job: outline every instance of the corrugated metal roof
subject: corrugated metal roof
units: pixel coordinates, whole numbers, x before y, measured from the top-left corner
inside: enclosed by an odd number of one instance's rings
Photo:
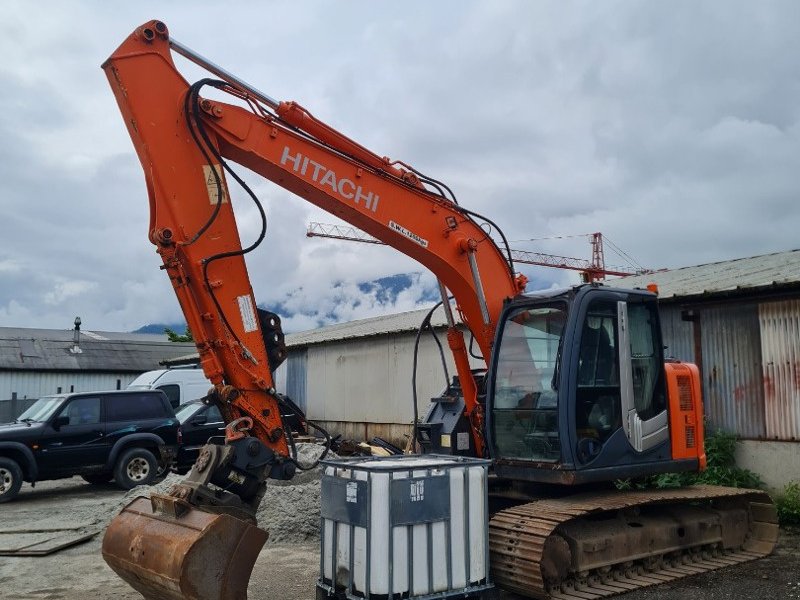
[[[364,319],[332,325],[312,330],[290,334],[286,334],[286,344],[289,348],[333,341],[337,341],[407,331],[416,331],[419,327],[430,308]],[[434,327],[446,327],[446,321],[444,311],[441,307],[435,311],[431,322]]]
[[[773,287],[800,285],[800,249],[784,252],[725,261],[609,280],[604,283],[615,287],[644,288],[650,283],[657,283],[661,299],[681,297],[710,296]]]
[[[159,368],[159,361],[188,353],[194,348],[194,344],[168,342],[166,336],[161,335],[114,332],[101,332],[81,331],[79,341],[80,353],[69,352],[73,345],[73,330],[55,330],[0,327],[0,370],[32,370],[140,372]]]
[[[73,342],[74,329],[51,329],[8,327],[0,327],[0,339],[46,339],[54,341],[60,341]],[[82,343],[87,340],[104,341],[151,342],[168,342],[168,337],[164,334],[117,332],[80,330],[80,342]]]
[[[406,331],[416,331],[422,322],[430,308],[369,318],[336,324],[307,331],[285,334],[285,343],[288,348],[298,348],[320,343],[376,336]],[[170,365],[190,364],[199,361],[199,356],[196,352],[180,356],[173,357],[163,363]],[[431,322],[434,327],[439,328],[447,325],[443,309],[439,307],[433,314]]]

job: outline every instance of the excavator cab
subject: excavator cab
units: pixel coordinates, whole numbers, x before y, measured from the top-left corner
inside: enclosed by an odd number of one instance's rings
[[[702,411],[697,370],[689,365],[664,361],[656,294],[645,290],[624,290],[595,285],[587,285],[565,291],[520,296],[507,304],[499,321],[497,339],[486,383],[487,439],[497,475],[511,479],[570,485],[618,479],[669,471],[698,470],[702,461]],[[671,416],[674,420],[675,434],[671,430]]]

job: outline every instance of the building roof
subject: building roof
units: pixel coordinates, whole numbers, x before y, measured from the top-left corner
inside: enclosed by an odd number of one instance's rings
[[[327,326],[307,331],[289,334],[285,335],[287,347],[305,346],[325,342],[367,337],[406,331],[414,331],[418,329],[430,308],[369,318]],[[446,321],[444,311],[440,306],[434,313],[431,322],[434,327],[446,327]]]
[[[296,348],[321,343],[376,336],[407,331],[417,331],[430,308],[363,319],[336,324],[302,332],[285,334],[285,343],[288,348]],[[173,357],[164,361],[163,365],[175,366],[196,363],[199,359],[198,353],[195,352],[181,356]],[[447,324],[443,309],[439,307],[434,313],[431,320],[432,325],[436,328],[445,328]]]
[[[800,287],[800,249],[783,252],[687,267],[609,280],[604,283],[613,287],[644,288],[650,283],[655,283],[659,287],[659,299],[707,297],[749,293],[774,288]]]
[[[165,335],[130,333],[81,331],[79,339],[80,353],[72,353],[74,330],[35,329],[0,327],[0,370],[94,371],[111,372],[141,372],[159,368],[160,361],[185,354],[194,349],[194,344],[169,342]]]

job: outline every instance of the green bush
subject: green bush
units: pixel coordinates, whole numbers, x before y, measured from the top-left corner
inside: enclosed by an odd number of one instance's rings
[[[800,525],[800,482],[796,481],[791,481],[784,489],[783,493],[776,498],[776,505],[779,521],[782,526],[793,525]]]
[[[705,436],[705,447],[707,459],[707,464],[709,469],[717,467],[725,468],[735,466],[736,435],[718,429],[714,432]]]
[[[707,469],[701,473],[689,472],[660,474],[636,481],[626,480],[617,482],[617,488],[622,489],[639,489],[652,487],[659,488],[670,488],[681,487],[698,483],[724,486],[728,487],[763,488],[763,483],[759,476],[751,471],[735,466],[736,435],[718,430],[712,433],[707,433],[705,440],[705,448],[707,459]],[[800,511],[800,495],[796,506]]]

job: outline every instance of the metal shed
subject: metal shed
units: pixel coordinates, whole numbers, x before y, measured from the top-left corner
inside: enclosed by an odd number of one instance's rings
[[[0,327],[0,422],[10,421],[41,396],[60,392],[123,389],[140,373],[159,368],[159,362],[194,350],[194,344],[170,343],[164,335],[105,332],[79,331],[72,330],[59,330]]]
[[[800,358],[800,250],[789,251],[629,277],[607,282],[612,286],[645,287],[650,283],[658,284],[662,325],[667,353],[679,359],[695,362],[701,370],[706,415],[711,426],[734,433],[740,438],[739,455],[741,464],[760,473],[768,484],[777,487],[792,479],[800,480]]]
[[[344,323],[286,336],[288,359],[276,372],[276,384],[279,391],[288,395],[305,410],[309,418],[320,422],[331,431],[356,439],[368,439],[378,436],[403,444],[413,418],[412,370],[414,346],[417,330],[429,309],[419,310]],[[419,348],[417,378],[418,404],[419,413],[424,416],[432,398],[444,391],[447,381],[438,347],[429,332],[422,335]],[[433,314],[432,323],[439,336],[450,376],[456,372],[445,337],[446,323],[443,310],[439,309]],[[475,366],[484,366],[476,359]]]

